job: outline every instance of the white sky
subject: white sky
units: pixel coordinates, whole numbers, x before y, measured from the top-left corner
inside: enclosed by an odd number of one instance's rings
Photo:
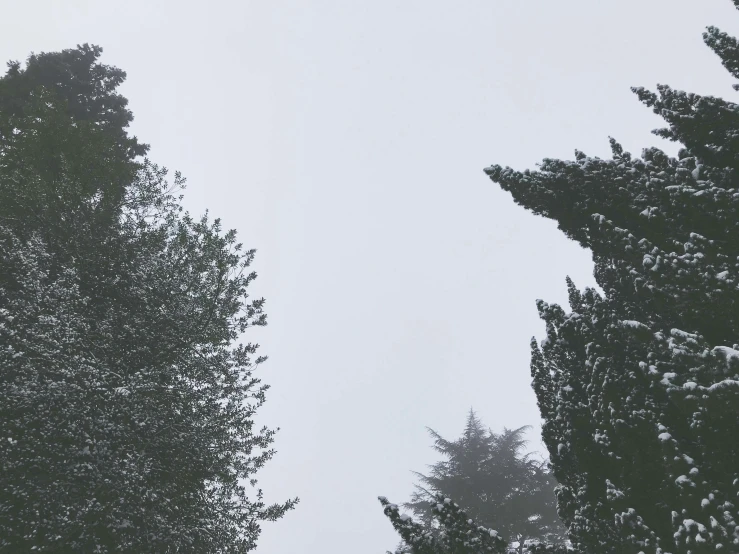
[[[123,91],[136,118],[132,131],[152,146],[151,159],[188,177],[185,205],[197,217],[207,208],[249,248],[258,248],[253,295],[266,297],[270,326],[247,335],[271,358],[260,374],[272,387],[258,423],[282,428],[276,438],[277,455],[258,476],[269,502],[300,496],[301,504],[278,523],[265,523],[258,553],[383,554],[399,542],[376,497],[383,494],[397,504],[409,499],[414,475],[437,460],[424,426],[456,439],[471,405],[494,431],[540,421],[529,378],[529,338],[545,336],[534,305],[537,298],[566,305],[565,274],[581,288],[594,284],[589,254],[563,237],[554,224],[522,210],[482,173],[493,162],[523,170],[548,157],[572,159],[575,147],[590,155],[610,157],[609,134],[637,156],[645,146],[660,145],[673,155],[678,148],[648,133],[662,123],[628,88],[666,83],[675,88],[734,99],[733,80],[700,38],[705,26],[712,24],[739,36],[739,17],[730,0],[558,0],[421,0],[161,1],[1,0],[0,56],[24,61],[30,52],[57,51],[86,41],[104,47],[103,61],[129,72]],[[537,428],[530,447],[543,451]]]

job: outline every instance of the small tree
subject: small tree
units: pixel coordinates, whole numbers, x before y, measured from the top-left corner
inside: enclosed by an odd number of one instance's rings
[[[527,427],[511,430],[506,429],[499,435],[484,427],[471,409],[463,435],[456,441],[448,441],[429,428],[429,432],[435,440],[434,449],[448,458],[431,466],[429,476],[414,472],[420,480],[410,502],[403,505],[420,517],[420,521],[433,533],[435,497],[439,494],[454,498],[473,519],[494,528],[510,541],[518,543],[519,551],[523,551],[525,540],[534,539],[557,545],[565,541],[565,529],[557,516],[554,490],[556,483],[543,462],[538,462],[522,452],[527,442],[522,437]]]

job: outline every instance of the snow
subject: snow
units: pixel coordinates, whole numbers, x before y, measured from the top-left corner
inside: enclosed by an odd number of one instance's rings
[[[680,475],[675,481],[676,484],[681,485],[690,485],[695,486],[691,479],[685,475]]]
[[[667,441],[671,439],[671,434],[665,432],[660,434],[659,433],[658,438],[662,441]]]
[[[692,519],[686,519],[682,521],[684,527],[687,531],[691,531],[694,527],[700,532],[705,532],[706,530],[704,525]]]
[[[603,224],[606,220],[605,216],[595,213],[597,214],[592,214],[592,218],[602,224],[602,222]]]
[[[643,323],[633,320],[624,320],[620,322],[624,325],[624,326],[636,329],[649,329],[649,327]]]
[[[725,379],[707,387],[698,385],[692,381],[686,382],[683,386],[684,389],[712,392],[721,389],[733,387],[739,387],[739,381],[734,379]],[[662,382],[663,384],[672,385],[663,378]],[[674,374],[671,374],[670,378],[674,377]]]
[[[672,385],[672,384],[669,379],[673,379],[678,376],[677,375],[676,373],[671,372],[667,372],[663,374],[663,378],[661,381],[662,384],[668,385]]]
[[[673,328],[670,332],[671,336],[678,338],[681,338],[685,340],[692,340],[694,341],[698,339],[698,335],[684,331],[679,329]]]
[[[117,527],[120,529],[124,528],[128,528],[133,526],[131,522],[129,520],[125,519],[122,522],[116,526]]]
[[[726,379],[716,383],[708,387],[707,386],[707,390],[712,391],[719,389],[733,387],[739,387],[739,381],[731,379]]]
[[[725,346],[717,346],[713,348],[713,352],[721,353],[721,355],[725,358],[727,365],[730,365],[731,360],[739,361],[739,351],[729,347]]]

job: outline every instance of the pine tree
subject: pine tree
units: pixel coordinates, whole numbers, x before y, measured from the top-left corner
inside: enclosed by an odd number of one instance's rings
[[[125,129],[111,130],[77,120],[56,91],[41,87],[25,105],[24,131],[12,134],[0,149],[0,197],[21,199],[0,207],[0,401],[0,552],[246,552],[254,549],[261,521],[279,519],[298,499],[265,507],[259,488],[250,499],[246,482],[255,489],[254,474],[271,458],[274,430],[253,430],[253,414],[264,402],[267,388],[252,373],[267,358],[256,355],[258,344],[232,344],[249,327],[266,325],[263,299],[250,300],[246,290],[257,276],[248,270],[256,252],[242,250],[233,230],[222,234],[219,220],[193,220],[171,193],[185,186],[179,173],[170,187],[164,170],[147,161],[137,162],[116,146],[126,140]],[[112,183],[115,202],[105,203],[98,194]],[[3,122],[13,118],[0,112]]]
[[[558,509],[575,547],[585,553],[696,553],[739,550],[739,440],[739,322],[737,274],[739,267],[739,106],[716,98],[684,93],[659,84],[657,95],[642,88],[632,89],[644,103],[665,119],[670,127],[653,132],[683,145],[676,160],[655,147],[643,150],[641,159],[634,158],[611,138],[612,160],[601,160],[576,151],[574,161],[545,159],[537,171],[518,172],[495,164],[484,171],[521,205],[537,214],[556,220],[565,234],[593,252],[596,279],[605,295],[588,288],[581,292],[568,277],[570,312],[539,300],[537,305],[548,335],[540,345],[532,338],[532,379],[543,421],[543,436],[559,484]],[[739,77],[739,42],[711,26],[703,37],[733,75]]]
[[[522,452],[527,442],[522,437],[527,427],[511,430],[506,429],[499,435],[484,427],[474,411],[470,410],[463,435],[457,441],[448,441],[433,430],[427,429],[435,440],[434,449],[448,459],[429,466],[431,471],[428,476],[414,472],[423,485],[417,485],[411,501],[403,506],[419,516],[420,521],[433,535],[439,531],[433,527],[436,496],[440,494],[453,498],[475,520],[495,529],[510,542],[516,542],[521,553],[527,540],[537,540],[557,545],[564,541],[564,530],[556,512],[554,489],[556,484],[543,463]]]

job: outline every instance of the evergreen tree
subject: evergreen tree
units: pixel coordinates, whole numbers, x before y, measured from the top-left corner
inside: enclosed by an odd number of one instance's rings
[[[250,499],[245,481],[255,488],[254,474],[272,455],[273,430],[253,430],[253,414],[264,403],[267,388],[252,373],[267,358],[255,356],[258,344],[232,344],[249,327],[266,325],[263,299],[248,300],[247,289],[257,275],[247,271],[255,255],[236,244],[235,231],[221,233],[220,221],[193,220],[171,193],[185,185],[178,173],[171,187],[165,171],[147,161],[137,162],[116,145],[127,140],[124,127],[115,131],[78,120],[56,90],[40,87],[25,107],[24,130],[5,137],[0,162],[0,197],[22,201],[0,204],[0,404],[0,552],[246,552],[254,549],[260,521],[280,519],[298,500],[264,506],[261,489]],[[106,204],[94,189],[116,191],[115,202]],[[9,121],[16,115],[1,112],[0,120]],[[91,155],[107,150],[108,157]]]
[[[11,135],[26,131],[24,127],[16,124],[27,118],[39,91],[43,89],[63,103],[70,118],[77,122],[89,122],[98,127],[105,128],[116,136],[117,142],[125,156],[131,160],[147,154],[149,145],[139,143],[136,137],[129,137],[126,130],[133,119],[131,111],[127,109],[128,100],[116,91],[126,78],[126,73],[118,68],[97,63],[104,49],[95,45],[84,44],[72,49],[29,56],[25,68],[17,61],[8,62],[8,71],[0,80],[0,111],[3,115],[0,127],[0,137],[5,141]]]
[[[527,427],[511,430],[506,429],[499,435],[484,427],[474,411],[470,410],[463,435],[457,441],[448,441],[433,430],[428,429],[435,441],[434,449],[448,458],[431,466],[429,476],[414,472],[423,485],[417,485],[411,501],[403,506],[418,515],[421,523],[433,534],[439,532],[434,527],[434,510],[438,493],[454,498],[473,519],[495,529],[509,541],[518,543],[518,550],[522,553],[526,540],[537,540],[555,544],[563,543],[565,531],[557,515],[554,491],[556,484],[542,462],[538,462],[522,452],[526,444],[523,435]]]
[[[633,89],[641,100],[669,123],[653,133],[683,144],[676,160],[655,147],[643,150],[641,159],[633,157],[611,138],[612,160],[601,160],[576,151],[574,161],[545,159],[538,170],[520,172],[494,165],[484,171],[521,205],[537,214],[556,220],[565,234],[593,252],[596,279],[605,295],[589,288],[581,293],[568,277],[570,312],[539,300],[537,305],[548,335],[540,345],[532,338],[532,378],[544,424],[543,435],[559,486],[558,509],[575,547],[586,553],[696,553],[739,550],[739,440],[735,440],[739,422],[739,233],[739,105],[716,98],[684,93],[659,84],[657,95],[642,88]],[[739,77],[739,41],[710,26],[703,38],[734,76]]]
[[[115,91],[127,75],[119,69],[97,63],[103,48],[86,44],[75,49],[29,56],[25,69],[17,62],[8,62],[8,72],[0,80],[0,163],[6,182],[0,190],[0,220],[12,221],[16,228],[33,226],[47,229],[63,227],[59,220],[71,208],[67,204],[74,201],[94,202],[97,207],[96,217],[110,225],[115,224],[125,192],[141,165],[139,158],[147,153],[149,146],[138,142],[137,138],[128,136],[127,129],[134,116],[126,107],[128,101]],[[73,183],[63,177],[70,173],[76,176]],[[75,191],[64,190],[73,184],[77,187]]]
[[[390,519],[393,526],[403,539],[403,545],[396,550],[394,554],[473,554],[504,553],[507,544],[495,530],[479,525],[464,512],[457,503],[442,494],[437,494],[434,498],[435,502],[430,511],[438,525],[439,531],[431,534],[426,526],[413,521],[412,517],[406,514],[399,514],[398,506],[390,503],[385,497],[378,497],[384,508],[384,513]]]

